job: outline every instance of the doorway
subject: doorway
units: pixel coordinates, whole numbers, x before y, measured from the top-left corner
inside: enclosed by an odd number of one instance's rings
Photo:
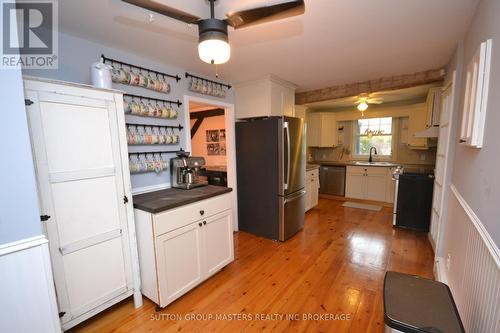
[[[204,158],[206,162],[202,175],[206,177],[210,185],[223,186],[232,188],[233,212],[233,226],[235,231],[238,230],[237,207],[236,161],[235,152],[235,132],[234,105],[217,101],[185,95],[184,98],[184,104],[187,117],[185,127],[191,130],[186,134],[190,140],[187,139],[186,150],[190,152],[192,156],[199,156]]]

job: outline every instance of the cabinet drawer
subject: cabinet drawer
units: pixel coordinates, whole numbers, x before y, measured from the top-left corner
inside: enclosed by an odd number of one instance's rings
[[[379,167],[359,166],[348,166],[347,169],[347,173],[350,174],[364,174],[366,173],[370,175],[386,175],[387,173],[388,168],[386,167]]]
[[[187,225],[194,222],[208,217],[231,208],[232,199],[230,193],[226,194],[204,200],[170,210],[154,215],[153,216],[155,228],[155,237]]]

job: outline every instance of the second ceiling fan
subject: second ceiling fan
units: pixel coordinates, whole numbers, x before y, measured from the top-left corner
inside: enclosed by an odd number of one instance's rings
[[[208,0],[210,4],[210,18],[204,19],[152,0],[121,0],[123,1],[162,15],[164,15],[189,24],[197,24],[199,31],[199,41],[198,48],[200,59],[207,63],[214,64],[221,64],[227,62],[230,57],[230,46],[228,42],[228,25],[236,29],[243,28],[252,25],[280,19],[287,17],[303,14],[305,10],[304,0],[297,0],[230,13],[226,14],[227,19],[219,19],[215,18],[214,4],[216,0]]]

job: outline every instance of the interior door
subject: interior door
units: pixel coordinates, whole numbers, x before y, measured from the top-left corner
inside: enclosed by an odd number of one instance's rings
[[[205,278],[214,274],[233,260],[234,256],[233,250],[234,246],[233,241],[232,213],[230,209],[211,217],[202,222],[203,224],[203,246],[206,266],[205,269],[206,274]]]
[[[449,85],[445,87],[442,94],[441,103],[440,127],[439,131],[438,144],[436,156],[436,164],[434,186],[430,233],[436,247],[440,246],[439,245],[440,232],[443,219],[443,203],[446,193],[447,165],[447,157],[450,145],[451,125],[451,119],[453,108],[453,93],[455,73],[453,73],[453,79]]]
[[[61,319],[63,324],[127,291],[130,285],[131,273],[125,262],[130,262],[128,251],[124,251],[124,244],[127,233],[123,182],[117,129],[116,110],[114,102],[61,94],[27,91],[26,95],[36,103],[27,108],[29,117],[32,143],[35,153],[37,178],[42,211],[50,217],[45,226],[48,237],[60,312],[65,312]]]
[[[303,118],[284,117],[284,147],[285,183],[288,178],[288,188],[285,192],[285,196],[301,190],[305,187],[306,149],[305,128]]]
[[[163,307],[190,290],[200,282],[203,278],[201,239],[201,234],[203,225],[201,221],[167,233],[156,238],[156,256],[159,284],[160,306]]]

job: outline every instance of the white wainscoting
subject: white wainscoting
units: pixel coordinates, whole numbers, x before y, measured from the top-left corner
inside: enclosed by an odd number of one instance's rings
[[[443,257],[436,259],[436,279],[449,285],[456,302],[464,325],[467,332],[481,333],[500,332],[500,252],[481,222],[477,216],[458,191],[454,184],[450,185],[451,193],[448,205],[448,216],[443,239]]]
[[[7,244],[0,245],[0,331],[5,332],[43,332],[52,333],[61,331],[51,267],[47,240],[44,235]]]

